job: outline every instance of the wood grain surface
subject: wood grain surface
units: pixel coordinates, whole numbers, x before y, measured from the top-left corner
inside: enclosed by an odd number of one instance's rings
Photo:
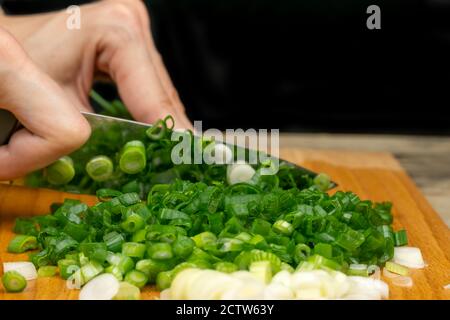
[[[390,286],[390,299],[450,299],[450,291],[443,288],[450,283],[450,231],[425,199],[394,157],[388,153],[367,153],[344,151],[329,151],[286,149],[280,154],[288,160],[305,166],[316,171],[328,173],[340,186],[334,190],[352,190],[362,198],[378,201],[392,201],[394,205],[394,229],[406,228],[408,232],[409,244],[421,248],[427,267],[421,270],[412,270],[411,274],[414,284],[412,288],[404,288],[391,285],[389,279],[385,279]],[[25,261],[27,256],[6,253],[6,247],[13,236],[12,229],[15,217],[47,214],[50,203],[60,202],[65,198],[79,199],[89,204],[97,202],[94,196],[67,194],[49,190],[0,185],[0,262],[11,261]],[[7,294],[0,285],[0,299],[78,299],[78,290],[67,290],[65,281],[58,277],[40,278],[34,281],[30,281],[25,291],[19,294]],[[149,285],[142,293],[142,299],[155,299],[159,294]]]

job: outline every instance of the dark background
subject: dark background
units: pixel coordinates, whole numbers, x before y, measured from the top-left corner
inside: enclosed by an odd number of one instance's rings
[[[191,120],[204,120],[204,127],[229,128],[279,128],[284,131],[373,132],[427,134],[450,134],[449,98],[450,78],[450,0],[194,0],[148,0],[155,40],[184,103]],[[25,13],[57,9],[88,1],[40,0],[4,0],[4,10],[10,13]],[[366,25],[366,9],[371,3],[381,7],[381,30],[367,30]],[[113,97],[110,89],[100,88],[106,96]]]

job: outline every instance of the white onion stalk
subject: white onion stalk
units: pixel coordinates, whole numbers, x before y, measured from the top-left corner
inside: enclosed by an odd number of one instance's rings
[[[347,276],[343,273],[335,271],[316,270],[308,271],[297,271],[292,274],[286,271],[278,272],[270,281],[265,277],[259,277],[248,271],[238,271],[230,274],[212,270],[186,269],[179,273],[175,278],[170,288],[162,292],[160,298],[177,300],[182,299],[220,299],[224,300],[233,299],[383,299],[388,298],[389,290],[387,284],[382,281],[368,277],[352,276]]]
[[[394,247],[394,256],[393,260],[394,262],[407,267],[415,269],[420,269],[425,267],[425,265],[420,249],[415,247]]]
[[[227,180],[230,185],[237,184],[235,183],[247,182],[251,180],[255,173],[255,170],[249,165],[244,162],[240,161],[237,162],[237,163],[229,165],[227,169]]]
[[[86,284],[81,290],[79,294],[79,300],[111,300],[115,297],[118,292],[120,287],[120,283],[114,275],[107,273],[98,276],[93,279]]]
[[[226,144],[211,142],[215,145],[205,148],[204,155],[205,159],[207,162],[207,164],[228,164],[232,162],[233,154],[232,150]]]
[[[36,279],[38,277],[36,268],[35,267],[33,263],[29,262],[5,262],[3,263],[3,267],[4,273],[5,273],[9,271],[16,271],[22,275],[27,281]]]

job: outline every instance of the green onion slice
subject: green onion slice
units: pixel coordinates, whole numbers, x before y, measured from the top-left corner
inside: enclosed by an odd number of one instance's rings
[[[64,156],[47,167],[45,171],[47,180],[50,184],[55,185],[63,185],[68,183],[74,178],[75,174],[74,164],[72,159],[68,156]]]
[[[12,292],[14,293],[21,292],[26,288],[27,284],[27,282],[25,278],[19,273],[15,271],[9,271],[4,273],[2,277],[2,282],[4,287],[7,292]]]

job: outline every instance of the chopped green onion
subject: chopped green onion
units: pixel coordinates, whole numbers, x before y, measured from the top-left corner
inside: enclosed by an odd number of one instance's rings
[[[317,254],[329,259],[332,259],[332,246],[329,244],[323,243],[319,243],[314,246],[314,254]]]
[[[38,245],[36,237],[27,235],[16,235],[10,242],[8,246],[7,251],[13,253],[22,253],[29,250],[35,249],[39,246]]]
[[[265,236],[266,235],[271,231],[272,226],[270,223],[270,222],[260,219],[256,219],[253,221],[252,228],[252,232],[258,234]]]
[[[242,232],[238,234],[235,238],[236,239],[244,242],[248,242],[252,239],[252,235],[248,234],[250,233],[244,232]]]
[[[113,189],[101,188],[103,189],[98,189],[96,192],[96,194],[99,200],[103,202],[106,201],[110,200],[112,198],[122,195],[122,192]]]
[[[122,245],[122,254],[129,257],[134,258],[142,259],[144,256],[146,251],[146,247],[144,244],[132,242],[127,242]]]
[[[117,199],[122,205],[126,206],[130,206],[138,203],[141,201],[139,195],[136,193],[126,193],[117,197]]]
[[[216,263],[214,266],[215,270],[226,273],[231,273],[237,271],[238,271],[238,266],[235,264],[230,262],[223,261]]]
[[[126,274],[129,271],[133,269],[135,264],[134,265],[133,259],[129,257],[120,253],[115,253],[117,254],[108,254],[107,258],[106,259],[109,264],[115,266],[117,266],[119,270],[122,274]]]
[[[84,283],[88,282],[92,279],[98,275],[103,272],[104,268],[103,269],[102,265],[97,262],[93,261],[92,261],[82,266],[80,270]]]
[[[327,174],[323,173],[319,173],[313,180],[315,185],[316,186],[320,189],[318,190],[327,191],[330,187],[331,181],[329,176]]]
[[[127,142],[124,147],[121,154],[119,164],[120,168],[124,173],[131,174],[135,174],[141,172],[146,166],[146,153],[144,144],[138,140]]]
[[[108,156],[100,155],[102,156],[97,156],[91,159],[86,165],[85,169],[89,176],[95,181],[101,182],[110,179],[113,173],[114,168],[112,160]]]
[[[12,292],[14,293],[21,292],[25,289],[27,285],[27,281],[26,280],[19,272],[15,271],[9,271],[4,273],[2,277],[2,282],[4,287],[7,292]]]
[[[408,239],[407,235],[406,230],[402,229],[404,230],[400,230],[394,233],[394,238],[395,246],[403,246],[408,244]]]
[[[273,253],[256,249],[249,251],[243,251],[234,259],[234,263],[238,265],[239,269],[247,269],[253,262],[262,261],[269,261],[271,264],[271,269],[274,275],[280,270],[281,266],[281,261],[279,257]]]
[[[132,233],[144,228],[145,224],[145,222],[143,218],[138,214],[132,213],[121,224],[122,229],[127,232]]]
[[[385,267],[388,271],[404,276],[408,276],[409,272],[409,269],[406,267],[396,263],[389,261],[387,261],[385,265]]]
[[[62,278],[66,280],[70,277],[71,277],[73,273],[74,273],[81,268],[79,266],[77,262],[78,261],[66,259],[62,259],[58,261],[58,264],[59,272]]]
[[[46,173],[46,178],[49,183],[53,185],[63,185],[68,183],[74,178],[75,174],[74,164],[72,159],[68,156],[64,156],[47,167],[45,171]]]
[[[149,258],[157,260],[165,260],[170,259],[173,257],[173,253],[171,245],[167,243],[153,243],[147,250],[147,254]]]
[[[144,287],[148,280],[148,278],[143,272],[136,270],[130,270],[125,276],[124,281],[125,281],[139,288],[140,288]]]
[[[316,254],[309,257],[308,256],[307,262],[312,264],[313,265],[315,269],[335,270],[340,271],[342,268],[342,266],[334,260],[328,259],[322,256]]]
[[[78,255],[78,260],[80,265],[83,266],[87,264],[88,262],[89,264],[89,258],[84,254],[86,253],[80,252]]]
[[[185,258],[189,256],[193,251],[195,244],[194,240],[186,236],[181,235],[174,241],[173,246],[173,254],[178,257],[181,258]]]
[[[107,247],[105,243],[101,242],[91,242],[93,243],[84,242],[79,245],[79,250],[90,260],[95,260],[101,263],[102,263],[106,260],[107,254]]]
[[[216,242],[217,241],[217,237],[211,232],[206,231],[198,234],[191,239],[194,240],[194,241],[197,247],[202,248],[209,244],[212,244]]]
[[[38,277],[51,277],[55,275],[56,275],[57,271],[58,268],[55,266],[43,266],[38,269]]]
[[[294,253],[294,259],[297,264],[305,260],[309,256],[311,251],[310,247],[305,244],[301,243],[295,246]]]
[[[180,272],[188,268],[192,268],[199,267],[199,266],[190,262],[182,262],[174,268],[172,270],[168,271],[161,272],[157,275],[156,282],[157,287],[159,290],[163,290],[169,288],[173,280],[179,272]]]
[[[110,273],[116,277],[118,279],[116,280],[122,281],[123,279],[123,275],[119,268],[119,267],[113,265],[109,265],[104,271],[106,273]]]
[[[364,264],[350,264],[350,265],[347,271],[347,275],[354,276],[361,276],[366,277],[369,275],[368,266]]]
[[[146,133],[147,137],[154,141],[159,140],[163,138],[167,130],[166,121],[162,120],[158,120],[155,124],[148,129],[147,128]]]
[[[336,244],[349,251],[353,251],[357,249],[365,240],[365,239],[364,235],[360,232],[355,230],[350,229],[345,232],[340,233],[337,238],[336,240]]]
[[[112,252],[118,252],[122,250],[122,246],[125,241],[125,239],[123,235],[115,231],[113,231],[108,233],[103,236],[103,240],[105,243],[108,250]]]
[[[133,233],[132,238],[131,237],[132,242],[142,243],[146,241],[147,230],[143,229],[139,230],[138,230]]]
[[[173,268],[173,264],[164,260],[143,259],[143,260],[138,261],[136,264],[136,268],[135,269],[142,272],[148,277],[150,282],[154,282],[158,273],[169,270]]]
[[[293,226],[288,222],[284,220],[277,220],[273,225],[273,230],[278,233],[288,236],[291,235],[294,230]]]
[[[222,252],[237,252],[242,251],[242,250],[244,247],[244,242],[235,238],[223,238],[221,239],[220,239],[219,243],[222,243],[222,246],[218,249]]]

